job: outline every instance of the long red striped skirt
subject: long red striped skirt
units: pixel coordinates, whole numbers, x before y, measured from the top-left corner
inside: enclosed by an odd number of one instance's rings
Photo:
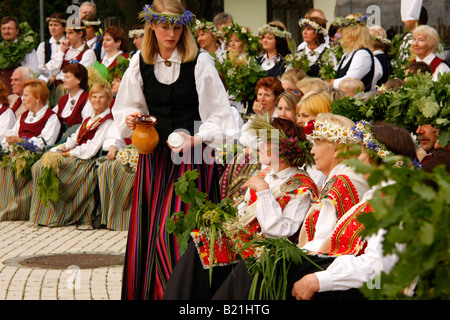
[[[123,277],[122,300],[162,300],[166,284],[175,265],[180,258],[176,237],[166,231],[166,222],[173,213],[180,211],[187,212],[190,205],[185,205],[175,193],[174,184],[183,173],[187,171],[197,169],[199,176],[196,182],[199,191],[208,193],[208,199],[216,202],[219,198],[219,193],[217,169],[209,147],[197,146],[195,151],[185,156],[185,161],[173,161],[169,147],[165,145],[159,145],[151,155],[140,155],[134,186]]]

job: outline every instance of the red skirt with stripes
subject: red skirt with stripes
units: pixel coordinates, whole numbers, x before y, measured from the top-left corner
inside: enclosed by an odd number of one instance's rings
[[[211,147],[196,146],[180,160],[166,145],[159,145],[151,155],[140,154],[134,185],[123,277],[122,300],[162,300],[166,284],[175,265],[180,258],[176,237],[166,231],[166,222],[172,214],[179,211],[188,212],[189,205],[182,202],[175,192],[174,184],[183,173],[190,170],[197,170],[199,174],[196,184],[199,190],[208,194],[208,199],[215,202],[219,202],[219,190],[217,169]]]

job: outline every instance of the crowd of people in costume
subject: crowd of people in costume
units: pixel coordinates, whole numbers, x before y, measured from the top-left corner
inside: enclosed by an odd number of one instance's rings
[[[267,289],[267,282],[251,274],[246,260],[261,253],[245,246],[255,238],[285,239],[308,254],[312,262],[294,263],[288,271],[283,296],[300,299],[323,298],[363,298],[358,289],[375,274],[389,271],[397,261],[395,255],[383,256],[383,230],[367,239],[362,237],[358,215],[374,211],[369,202],[376,188],[344,161],[349,158],[357,158],[368,165],[378,165],[391,156],[402,156],[412,170],[432,170],[443,163],[449,173],[450,146],[440,140],[438,124],[444,124],[429,116],[429,122],[418,121],[414,130],[384,121],[371,121],[333,112],[332,105],[342,100],[361,103],[384,92],[396,92],[412,79],[428,79],[439,84],[450,70],[445,58],[437,31],[426,24],[426,10],[422,7],[402,17],[408,32],[395,57],[390,56],[391,41],[381,26],[367,26],[368,17],[357,13],[336,18],[328,29],[326,17],[320,9],[310,9],[299,21],[303,42],[297,45],[282,21],[273,21],[261,26],[257,33],[233,20],[231,15],[222,12],[211,21],[199,19],[176,0],[155,0],[138,15],[139,23],[127,32],[137,50],[129,53],[126,31],[114,25],[102,30],[94,4],[87,2],[81,5],[79,26],[68,24],[64,14],[56,13],[47,18],[51,38],[22,53],[22,61],[0,73],[0,136],[2,161],[0,177],[5,189],[0,196],[0,221],[27,220],[40,226],[59,227],[73,224],[128,231],[122,290],[122,299],[248,299],[250,293],[258,295]],[[208,210],[202,217],[220,224],[220,231],[211,234],[211,229],[179,220],[176,225],[184,223],[186,244],[179,239],[180,229],[169,228],[175,213],[187,214],[193,205],[179,194],[178,183],[189,173],[194,173],[195,188],[214,204],[230,202],[234,216],[226,221],[210,217],[216,209]],[[146,114],[154,117],[159,140],[152,153],[141,153],[133,146],[132,137],[138,123]],[[2,41],[8,44],[25,41],[20,35],[25,28],[14,16],[1,19]],[[181,143],[175,144],[171,138],[175,132]],[[361,149],[357,156],[351,152],[355,145]],[[339,155],[344,150],[349,154],[345,158]]]

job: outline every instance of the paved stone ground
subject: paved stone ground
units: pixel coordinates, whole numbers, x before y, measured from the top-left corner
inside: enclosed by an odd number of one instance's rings
[[[0,222],[0,300],[119,300],[122,282],[123,265],[117,265],[87,269],[80,269],[76,267],[70,267],[66,269],[54,269],[26,267],[10,262],[22,258],[40,255],[46,255],[66,253],[84,253],[125,254],[127,231],[114,231],[102,229],[96,230],[79,230],[74,226],[70,226],[54,228],[40,227],[27,221],[13,221],[11,222]],[[87,228],[83,226],[79,228]]]

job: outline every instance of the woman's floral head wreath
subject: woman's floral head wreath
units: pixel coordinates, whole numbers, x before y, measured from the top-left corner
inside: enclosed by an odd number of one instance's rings
[[[197,19],[193,27],[193,30],[197,31],[201,30],[205,32],[210,32],[217,36],[219,33],[217,28],[214,24],[214,23],[210,21],[206,21],[205,19]]]
[[[81,20],[84,22],[85,26],[98,26],[102,23],[101,22],[100,20],[95,20],[91,21],[87,20]]]
[[[62,24],[65,25],[67,21],[66,19],[52,17],[48,17],[47,19],[46,17],[46,22],[48,23],[53,22],[57,22]]]
[[[129,38],[139,37],[143,37],[145,33],[145,29],[133,29],[135,30],[130,30],[128,34],[129,36]]]
[[[353,134],[365,148],[371,152],[375,153],[378,157],[385,158],[392,155],[390,151],[386,147],[385,145],[380,143],[373,135],[372,130],[372,123],[368,121],[362,120],[357,122],[355,126],[352,128]]]
[[[310,152],[310,145],[307,140],[303,141],[300,140],[296,137],[287,136],[285,132],[274,127],[267,113],[263,116],[254,116],[252,119],[251,129],[255,130],[259,142],[268,142],[278,144],[279,154],[280,157],[292,166],[299,166],[312,164],[314,160]]]
[[[357,24],[361,24],[365,25],[367,23],[368,17],[364,15],[354,19],[350,18],[341,17],[337,17],[332,23],[332,25],[339,26],[339,27],[356,26]]]
[[[388,39],[381,36],[375,35],[371,35],[371,39],[374,41],[379,41],[384,44],[388,44],[387,45],[391,44],[391,41]]]
[[[291,38],[291,33],[286,30],[282,30],[276,27],[277,26],[273,26],[266,24],[268,25],[264,25],[259,28],[259,35],[272,34],[276,37],[281,38],[287,38],[285,39]]]
[[[314,29],[317,34],[322,34],[324,37],[328,35],[328,34],[327,30],[317,23],[308,19],[304,18],[303,18],[299,20],[299,26],[302,28],[309,27],[313,29]]]
[[[314,128],[312,132],[308,137],[311,140],[325,140],[331,142],[345,144],[352,144],[359,143],[359,139],[354,136],[352,128],[347,128],[340,125],[334,124],[327,121],[317,121],[317,119],[314,123]]]
[[[356,122],[356,125],[352,128],[353,134],[365,148],[368,152],[377,157],[384,159],[396,155],[389,151],[385,145],[381,143],[374,137],[372,129],[372,124],[370,121],[363,120]],[[406,167],[417,168],[421,167],[420,163],[416,158],[410,163],[406,164]],[[395,162],[393,166],[396,167],[405,167],[405,163],[401,160]]]
[[[248,43],[253,36],[252,33],[245,28],[236,23],[233,23],[227,26],[223,26],[223,34],[226,41],[228,42],[233,34],[236,34],[237,37],[246,44]]]
[[[166,23],[170,25],[184,25],[189,27],[193,25],[196,19],[195,16],[191,11],[184,9],[184,12],[181,14],[165,14],[153,11],[153,5],[145,5],[142,12],[139,13],[139,18],[147,20],[149,23],[153,23],[157,24],[162,23]]]

